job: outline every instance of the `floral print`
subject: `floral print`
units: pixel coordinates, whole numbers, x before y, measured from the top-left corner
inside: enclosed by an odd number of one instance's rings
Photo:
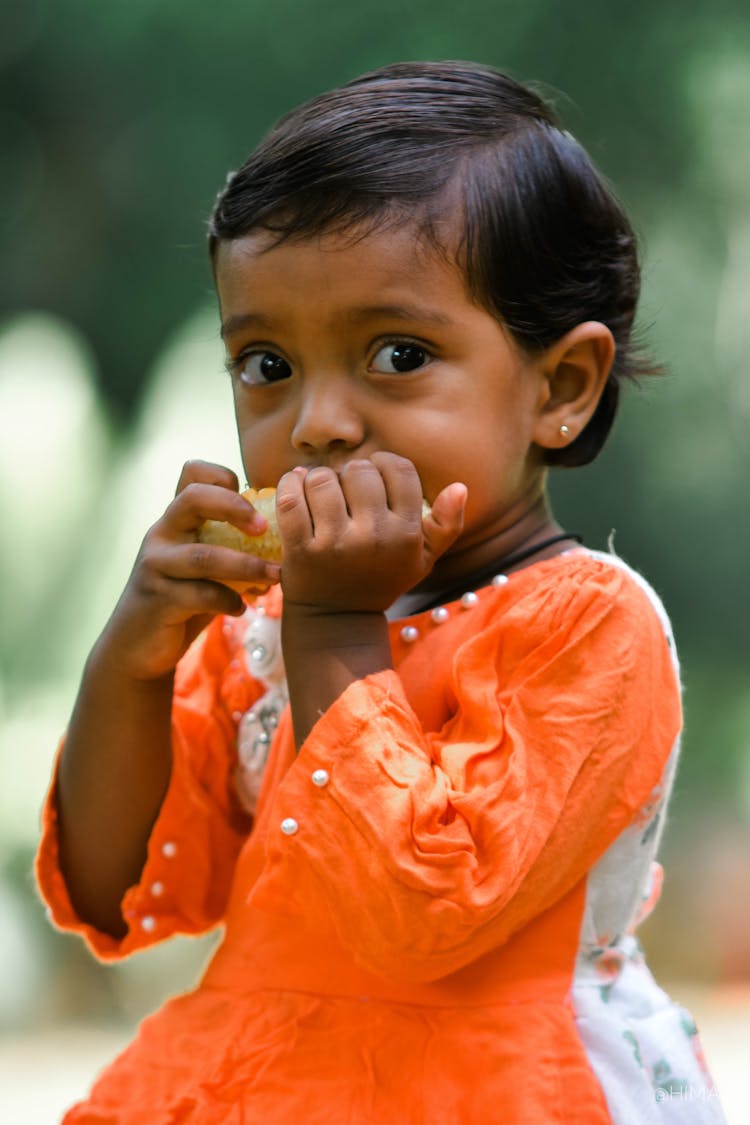
[[[647,968],[640,944],[631,933],[612,945],[589,948],[579,955],[572,992],[579,1031],[592,1066],[602,1086],[614,1125],[726,1125],[720,1100],[705,1061],[697,1027],[691,1015],[672,1000],[658,986]]]

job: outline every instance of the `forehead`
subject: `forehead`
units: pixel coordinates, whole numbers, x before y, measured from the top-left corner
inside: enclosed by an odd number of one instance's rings
[[[270,232],[257,230],[237,239],[220,243],[216,255],[216,282],[222,309],[230,312],[232,307],[247,300],[270,302],[306,298],[336,300],[344,304],[361,304],[363,300],[384,304],[410,296],[442,304],[470,301],[464,277],[453,256],[414,226],[402,226],[394,229],[327,232],[307,238],[288,239],[281,242]]]

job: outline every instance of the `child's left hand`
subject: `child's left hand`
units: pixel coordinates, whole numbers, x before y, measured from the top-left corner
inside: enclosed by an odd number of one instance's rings
[[[413,463],[395,454],[380,451],[367,460],[350,460],[339,473],[330,468],[296,469],[282,476],[277,492],[277,515],[283,546],[282,585],[286,606],[299,605],[325,612],[384,612],[399,596],[416,586],[431,570],[436,560],[453,544],[462,530],[467,487],[457,482],[447,486],[432,501],[432,513],[422,520],[422,487]]]

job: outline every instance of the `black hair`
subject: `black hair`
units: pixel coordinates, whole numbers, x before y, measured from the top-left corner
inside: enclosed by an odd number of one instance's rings
[[[329,230],[416,224],[443,253],[447,250],[438,233],[447,221],[462,217],[463,231],[455,254],[473,299],[502,322],[526,354],[539,353],[586,319],[604,322],[615,338],[615,359],[594,415],[576,439],[563,449],[544,451],[547,465],[576,466],[590,462],[599,453],[614,420],[622,380],[659,372],[634,348],[632,330],[641,281],[636,238],[621,205],[582,147],[560,126],[552,107],[531,89],[487,65],[444,61],[392,64],[314,98],[282,117],[236,172],[231,173],[216,202],[209,224],[209,247],[213,261],[219,244],[261,228],[275,233],[279,241],[313,236]]]

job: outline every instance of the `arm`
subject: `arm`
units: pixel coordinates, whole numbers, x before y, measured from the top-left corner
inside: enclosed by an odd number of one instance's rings
[[[172,766],[170,725],[174,668],[195,637],[218,612],[237,616],[245,610],[241,598],[221,582],[268,583],[278,572],[259,560],[224,548],[197,545],[197,530],[205,518],[225,519],[251,533],[265,524],[238,494],[236,477],[226,469],[195,462],[185,466],[175,500],[146,536],[124,593],[88,661],[60,761],[56,796],[59,821],[60,863],[71,900],[81,918],[115,937],[126,931],[120,907],[124,893],[138,878],[145,860],[148,838],[166,792]]]
[[[170,725],[172,674],[146,682],[129,679],[108,666],[108,639],[105,633],[89,658],[59,765],[57,789],[60,836],[60,860],[72,901],[81,917],[112,936],[122,936],[126,929],[119,906],[126,889],[137,881],[145,860],[147,839],[168,785],[171,766]]]
[[[392,666],[385,610],[402,594],[416,586],[461,532],[466,494],[465,485],[450,485],[434,499],[431,516],[422,522],[422,489],[413,464],[395,455],[380,453],[368,460],[349,462],[338,475],[329,469],[296,470],[283,477],[277,492],[277,512],[284,553],[282,580],[284,595],[282,642],[297,747],[301,746],[316,721],[351,683]]]

